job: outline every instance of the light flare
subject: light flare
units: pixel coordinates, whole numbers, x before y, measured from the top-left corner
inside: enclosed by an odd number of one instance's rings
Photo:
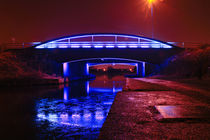
[[[152,4],[156,2],[156,0],[147,0],[148,2],[148,4]]]

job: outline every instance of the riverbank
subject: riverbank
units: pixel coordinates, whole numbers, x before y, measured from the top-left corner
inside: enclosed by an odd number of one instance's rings
[[[30,77],[14,78],[0,79],[0,87],[6,87],[23,86],[28,86],[45,85],[57,85],[62,84],[64,83],[64,79],[61,77],[52,77],[48,76],[46,77],[42,77],[40,78]]]
[[[210,132],[210,125],[209,121],[201,119],[196,120],[192,119],[172,119],[168,121],[165,121],[163,115],[158,111],[156,107],[161,106],[167,106],[169,112],[172,107],[183,107],[183,106],[190,109],[192,107],[203,107],[210,108],[209,98],[210,100],[210,94],[207,90],[182,83],[167,80],[157,79],[141,78],[137,78],[133,79],[127,78],[126,86],[122,92],[117,93],[115,99],[108,116],[100,132],[99,139],[209,139],[210,137],[209,130]]]
[[[203,79],[198,79],[197,77],[185,78],[181,78],[173,77],[166,75],[155,75],[157,76],[147,77],[150,79],[160,79],[165,80],[172,81],[187,85],[188,86],[195,87],[200,89],[204,89],[205,90],[210,91],[210,76],[203,77]]]
[[[36,70],[27,65],[27,63],[22,61],[21,59],[17,57],[14,53],[10,52],[3,52],[1,53],[0,54],[0,86],[4,86],[2,87],[9,86],[24,86],[37,85],[56,84],[64,83],[64,79],[61,77],[52,76]]]
[[[162,79],[154,79],[154,77],[152,78],[141,78],[127,79],[127,81],[126,88],[123,90],[135,90],[137,91],[142,89],[142,87],[143,87],[150,90],[167,90],[179,92],[181,94],[189,96],[201,101],[201,102],[205,102],[209,104],[210,104],[210,94],[209,90],[208,90],[210,86],[209,79],[204,80],[190,79],[172,79],[168,80]],[[186,81],[191,81],[191,83],[186,83]],[[143,86],[148,85],[145,87]],[[196,82],[196,87],[195,85]],[[201,84],[198,84],[199,83]]]

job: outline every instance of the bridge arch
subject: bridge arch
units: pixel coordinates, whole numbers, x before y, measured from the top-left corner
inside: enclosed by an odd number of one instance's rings
[[[88,79],[90,75],[89,72],[89,68],[91,65],[104,64],[125,64],[132,65],[136,67],[136,77],[143,77],[145,76],[145,72],[146,62],[141,61],[137,60],[128,59],[120,58],[91,58],[87,59],[75,60],[63,63],[63,72],[64,78],[68,78],[70,80],[84,79],[87,77]]]
[[[140,70],[138,75],[145,76],[145,69],[143,73],[142,67],[147,67],[145,62],[155,64],[160,64],[162,63],[173,55],[181,51],[182,49],[166,42],[145,37],[134,35],[127,34],[107,33],[92,33],[90,34],[82,34],[63,37],[47,41],[36,45],[28,49],[29,54],[35,55],[40,60],[44,59],[50,61],[45,63],[50,65],[50,66],[55,64],[51,62],[54,62],[58,65],[57,67],[59,75],[63,72],[65,77],[70,77],[71,74],[74,73],[74,75],[86,76],[85,71],[82,69],[87,69],[87,64],[93,62],[93,63],[105,63],[101,61],[105,57],[107,61],[112,61],[113,57],[116,57],[114,61],[123,61],[127,63],[137,63],[141,71]],[[66,66],[68,68],[68,72],[65,73]],[[80,69],[81,74],[77,74],[79,69]],[[72,67],[71,68],[70,72],[68,67]],[[56,68],[52,68],[53,70]]]
[[[91,48],[161,48],[165,49],[174,48],[175,46],[166,42],[165,42],[158,40],[140,36],[127,34],[109,33],[94,33],[90,34],[82,34],[69,36],[58,38],[44,42],[35,46],[36,49],[53,49],[57,48],[58,49],[62,49],[66,48],[71,49],[82,48],[86,49]]]

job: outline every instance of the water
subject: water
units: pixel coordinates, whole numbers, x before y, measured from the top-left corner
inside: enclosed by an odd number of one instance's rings
[[[40,136],[42,138],[53,135],[50,132],[54,132],[55,137],[64,138],[62,137],[75,138],[87,138],[94,139],[98,137],[99,131],[103,124],[107,116],[114,99],[116,92],[121,91],[122,87],[125,83],[124,78],[120,76],[109,77],[105,75],[95,77],[97,78],[93,81],[79,82],[75,82],[71,84],[64,86],[63,91],[63,96],[54,96],[50,98],[44,98],[36,102],[37,113],[37,117],[36,122],[39,125],[40,129],[47,124],[48,125],[47,132],[45,128]]]
[[[124,76],[120,75],[114,76],[102,75],[98,75],[95,80],[91,81],[81,81],[72,83],[59,88],[55,87],[47,88],[40,88],[32,91],[28,90],[22,91],[20,92],[16,90],[14,94],[10,92],[12,94],[0,94],[6,101],[2,104],[9,104],[9,110],[2,107],[7,114],[4,119],[10,123],[3,122],[5,125],[3,130],[6,131],[7,136],[13,136],[9,134],[12,133],[15,138],[19,137],[23,138],[48,139],[58,138],[65,139],[96,139],[98,136],[101,128],[107,116],[115,97],[116,93],[122,90],[122,88],[125,84],[125,80]]]

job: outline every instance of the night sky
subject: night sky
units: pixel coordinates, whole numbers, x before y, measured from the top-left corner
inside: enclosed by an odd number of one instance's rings
[[[12,40],[18,42],[47,41],[47,40],[63,36],[84,33],[104,32],[125,33],[145,36],[150,38],[152,34],[152,27],[150,14],[150,10],[146,4],[145,0],[50,0],[52,1],[44,0],[0,0],[0,43],[12,42]],[[210,43],[210,0],[156,0],[154,8],[154,38],[164,41],[191,42]]]

